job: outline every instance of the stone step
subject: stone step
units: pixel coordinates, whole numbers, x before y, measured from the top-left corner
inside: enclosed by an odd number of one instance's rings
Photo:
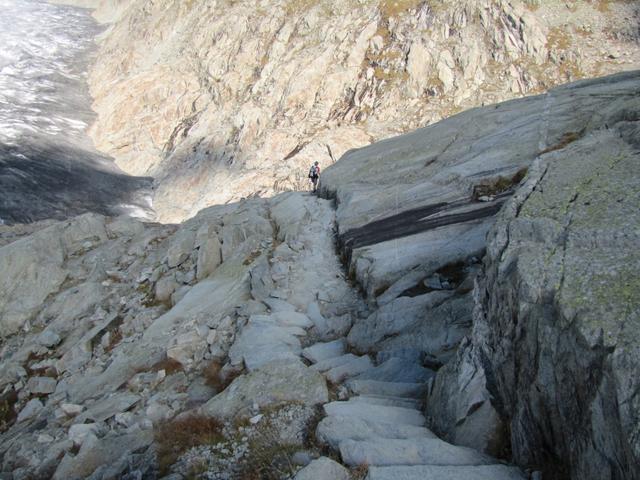
[[[348,402],[355,402],[366,403],[376,405],[393,406],[414,409],[420,409],[423,403],[419,400],[401,397],[372,395],[363,395],[359,396],[356,396],[349,398]]]
[[[295,361],[300,359],[298,352],[300,351],[287,345],[281,344],[274,344],[276,345],[259,346],[245,353],[243,357],[246,368],[250,371],[260,368],[270,363],[277,361]]]
[[[340,383],[347,379],[363,373],[373,368],[373,364],[369,356],[363,356],[362,357],[358,357],[331,369],[325,373],[326,379],[335,384]]]
[[[341,441],[349,439],[354,440],[366,440],[379,438],[400,439],[427,438],[436,438],[435,434],[426,428],[421,426],[385,422],[378,419],[368,419],[349,416],[334,416],[333,415],[324,418],[318,425],[316,432],[316,436],[321,443],[331,446],[333,449],[338,450]]]
[[[365,464],[371,466],[411,465],[438,465],[442,466],[463,465],[485,465],[498,463],[497,461],[488,456],[469,448],[455,446],[439,439],[430,438],[394,439],[379,438],[367,440],[345,440],[340,443],[339,447],[343,462],[351,467]]]
[[[392,382],[421,383],[426,382],[435,375],[435,372],[420,366],[413,361],[397,357],[393,357],[386,361],[380,365],[357,376],[356,378],[362,380],[370,380]]]
[[[321,372],[325,372],[331,369],[345,364],[355,359],[361,358],[353,354],[349,353],[340,356],[326,359],[319,362],[311,366],[312,369]]]
[[[343,416],[363,419],[376,422],[385,422],[406,425],[424,426],[425,422],[425,418],[420,411],[413,409],[391,406],[375,405],[364,403],[337,401],[328,403],[323,406],[325,412],[327,416]]]
[[[526,478],[520,470],[516,467],[511,467],[504,465],[460,466],[421,466],[410,466],[370,467],[367,475],[366,480],[525,480]]]
[[[400,397],[421,399],[425,397],[428,389],[427,385],[423,383],[386,382],[371,380],[351,379],[344,384],[353,394],[368,395],[393,396]]]
[[[327,359],[339,357],[345,354],[345,350],[347,345],[345,337],[329,342],[323,342],[317,343],[302,350],[303,356],[314,363],[317,363]]]

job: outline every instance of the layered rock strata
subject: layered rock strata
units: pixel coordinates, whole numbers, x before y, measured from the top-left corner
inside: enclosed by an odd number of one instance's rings
[[[638,317],[638,300],[633,292],[634,241],[638,223],[633,207],[636,193],[638,94],[638,72],[563,86],[544,95],[466,112],[427,128],[346,154],[343,160],[326,171],[322,179],[323,193],[336,199],[340,242],[352,276],[364,287],[374,313],[354,325],[347,339],[357,350],[384,353],[387,349],[403,347],[422,357],[424,365],[442,366],[427,397],[427,409],[434,431],[450,441],[499,455],[511,455],[523,466],[543,469],[553,478],[634,478],[638,467],[635,398],[634,326]],[[488,254],[481,269],[479,263],[489,233]],[[457,347],[473,322],[473,335]],[[473,294],[473,280],[478,274],[480,280]]]

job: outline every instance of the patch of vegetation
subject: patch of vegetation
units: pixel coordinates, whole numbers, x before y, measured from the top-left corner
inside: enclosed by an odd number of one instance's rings
[[[151,371],[158,372],[161,370],[164,370],[167,376],[176,373],[180,371],[184,371],[183,365],[178,361],[172,358],[166,357],[166,358],[158,362],[151,367]]]
[[[379,9],[383,17],[387,19],[391,17],[398,16],[411,9],[417,8],[422,2],[422,0],[382,0],[379,5]]]
[[[568,145],[574,142],[582,137],[582,132],[566,132],[561,138],[559,142],[539,152],[539,156],[540,155],[554,151],[560,150],[564,148]]]
[[[299,468],[293,461],[293,455],[300,450],[301,445],[283,440],[277,419],[283,411],[293,404],[289,403],[268,407],[262,410],[264,417],[257,426],[257,429],[249,441],[249,450],[243,459],[238,478],[242,480],[279,480],[283,478],[292,478]],[[306,436],[310,429],[310,425],[305,425],[305,431],[301,432]]]
[[[351,477],[354,480],[363,480],[367,477],[369,466],[366,464],[362,464],[357,466],[350,469]]]
[[[572,41],[571,37],[567,31],[560,27],[552,27],[547,36],[547,42],[546,47],[550,50],[566,50],[570,48],[572,44]]]
[[[12,390],[0,395],[0,433],[6,431],[15,421],[17,417],[17,414],[14,409],[14,406],[18,399],[17,391]]]
[[[205,379],[206,385],[213,387],[217,392],[221,392],[227,388],[237,377],[241,375],[242,371],[240,370],[223,371],[223,365],[218,361],[215,360],[211,362],[203,369],[202,374]]]
[[[491,197],[508,191],[518,185],[527,174],[528,169],[526,167],[521,169],[512,176],[508,177],[500,176],[485,183],[473,187],[473,199],[477,201],[480,197],[487,196]]]
[[[256,250],[252,252],[251,252],[243,262],[243,265],[247,266],[254,262],[261,254],[261,250]]]
[[[217,419],[201,415],[192,415],[187,417],[169,421],[159,425],[155,429],[154,434],[156,445],[156,451],[159,469],[162,475],[167,473],[170,466],[185,452],[191,448],[201,445],[213,445],[224,441],[223,424]]]

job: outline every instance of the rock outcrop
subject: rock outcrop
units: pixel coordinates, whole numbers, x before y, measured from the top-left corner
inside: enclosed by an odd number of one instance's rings
[[[178,221],[191,216],[204,207],[258,194],[265,196],[284,190],[305,188],[308,165],[318,159],[323,167],[335,162],[346,151],[430,124],[461,110],[538,92],[568,81],[640,67],[636,4],[625,1],[524,2],[517,0],[467,0],[454,2],[407,0],[311,0],[227,1],[214,1],[77,0],[73,3],[96,7],[96,18],[110,24],[101,38],[99,52],[89,78],[98,118],[90,132],[97,146],[114,157],[120,167],[130,174],[154,176],[156,183],[154,206],[162,221]]]
[[[523,466],[542,469],[553,478],[635,478],[638,465],[634,379],[638,369],[634,328],[638,318],[638,300],[633,292],[637,220],[631,206],[637,196],[633,172],[637,169],[637,133],[639,76],[637,72],[563,86],[539,96],[466,112],[427,128],[348,153],[322,175],[323,194],[335,197],[340,242],[352,276],[364,287],[373,314],[356,322],[347,339],[357,349],[383,355],[398,350],[433,367],[444,364],[427,396],[427,410],[433,430],[452,442],[499,455],[512,455]],[[478,261],[483,255],[489,231],[488,252],[481,270]],[[473,335],[457,346],[473,322]]]
[[[435,404],[430,410],[440,429],[465,444],[466,421],[482,416],[462,410],[475,406],[484,410],[489,402],[499,413],[509,437],[514,458],[521,464],[542,467],[550,478],[635,478],[640,475],[638,429],[638,352],[637,331],[640,318],[640,300],[637,287],[638,212],[635,206],[639,194],[636,173],[639,164],[640,98],[637,94],[621,97],[618,109],[610,100],[598,110],[606,126],[538,157],[530,170],[526,183],[505,206],[488,237],[487,254],[478,284],[473,334],[454,362],[440,374],[431,397]],[[475,431],[491,432],[499,423],[485,419],[475,426]],[[592,95],[599,95],[604,85],[591,81]],[[457,398],[457,411],[447,412],[450,397]]]
[[[11,274],[0,291],[0,472],[10,478],[51,478],[184,477],[195,474],[233,478],[267,469],[277,478],[319,478],[327,472],[344,477],[349,471],[321,456],[331,450],[354,474],[369,465],[368,479],[481,478],[520,480],[536,469],[560,478],[634,478],[638,469],[637,340],[638,299],[636,289],[638,120],[640,116],[640,72],[632,72],[563,86],[543,95],[472,110],[420,130],[350,152],[323,173],[320,192],[331,200],[294,192],[211,207],[177,226],[89,214],[64,222],[0,228],[0,265]]]

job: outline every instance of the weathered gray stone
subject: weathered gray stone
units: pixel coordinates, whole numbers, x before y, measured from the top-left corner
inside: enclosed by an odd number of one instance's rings
[[[400,407],[368,404],[363,402],[338,401],[329,403],[323,406],[325,413],[329,416],[337,416],[359,418],[378,422],[391,423],[406,425],[423,426],[425,423],[425,418],[419,410]]]
[[[348,439],[355,440],[365,440],[381,438],[411,439],[416,438],[437,438],[434,434],[426,428],[422,426],[410,425],[402,423],[394,423],[386,422],[376,418],[361,418],[357,416],[345,415],[333,415],[325,417],[319,424],[316,431],[316,435],[319,441],[332,447],[337,450],[341,442]]]
[[[321,457],[313,461],[297,473],[294,478],[296,480],[348,480],[352,477],[349,472],[345,467],[326,457]]]
[[[349,402],[361,402],[376,405],[395,406],[407,408],[420,409],[421,407],[421,401],[417,399],[390,396],[372,395],[362,395],[358,396],[349,397]]]
[[[202,406],[200,410],[207,415],[223,418],[230,418],[240,414],[247,413],[254,403],[262,408],[271,405],[290,402],[300,402],[306,405],[314,405],[326,402],[328,398],[328,392],[325,380],[322,375],[306,367],[299,361],[293,362],[274,362],[235,379],[229,387]]]
[[[345,383],[348,389],[355,394],[365,395],[366,394],[383,395],[413,398],[422,398],[427,392],[427,385],[420,383],[379,382],[379,381],[368,380],[350,379]]]
[[[373,364],[369,356],[361,356],[350,360],[342,364],[332,368],[325,373],[328,380],[335,384],[343,382],[346,379],[356,376],[373,368]]]
[[[340,338],[331,342],[321,343],[317,343],[302,350],[303,356],[315,363],[332,358],[343,356],[346,348],[346,341],[344,338]]]
[[[347,363],[355,360],[362,357],[360,357],[351,353],[349,353],[336,357],[332,357],[322,360],[315,364],[310,368],[321,372],[325,372],[333,368],[343,365]]]
[[[378,366],[360,374],[356,378],[362,380],[371,380],[387,382],[420,383],[426,382],[431,378],[435,376],[435,372],[431,370],[422,367],[414,362],[395,357],[390,359]]]
[[[349,333],[348,342],[359,350],[366,351],[371,349],[385,337],[400,333],[415,322],[424,322],[428,311],[444,301],[452,295],[448,292],[434,292],[416,297],[400,297],[383,306],[368,317],[356,323]]]
[[[69,439],[73,441],[76,446],[82,445],[86,438],[90,435],[98,435],[102,428],[99,424],[95,423],[82,423],[76,424],[70,426],[68,434]]]
[[[69,416],[74,416],[79,414],[84,410],[84,406],[70,403],[63,403],[59,406],[64,413],[65,414]]]
[[[50,348],[54,347],[60,343],[61,337],[57,333],[50,329],[46,329],[39,335],[37,340],[39,344],[44,346]]]
[[[445,466],[422,465],[416,466],[370,467],[366,479],[369,480],[523,480],[526,478],[518,468],[501,465],[454,466]]]
[[[221,246],[220,242],[215,232],[210,232],[208,238],[201,244],[199,248],[196,266],[196,277],[198,281],[202,280],[212,274],[222,261]]]
[[[17,421],[20,422],[30,419],[34,417],[43,410],[44,406],[40,400],[35,398],[28,401],[27,403],[18,414]]]
[[[53,477],[54,480],[64,480],[74,478],[84,478],[90,475],[100,466],[114,463],[124,455],[150,445],[153,440],[153,430],[143,430],[134,433],[117,436],[111,436],[99,439],[93,435],[89,434],[83,443],[78,454],[74,456],[68,453],[64,457],[57,468]]]
[[[345,440],[340,443],[340,451],[343,461],[350,466],[366,465],[373,466],[404,465],[485,465],[497,462],[493,459],[474,450],[463,447],[458,447],[434,438],[390,439],[385,438],[359,441],[355,440]]]
[[[140,401],[141,396],[129,393],[117,393],[105,398],[88,407],[86,411],[77,416],[74,421],[77,423],[83,423],[87,420],[92,420],[95,422],[102,422],[112,417],[118,413],[124,412]]]
[[[57,383],[56,379],[49,377],[31,377],[27,383],[27,387],[31,393],[36,394],[50,394],[54,392],[56,388]]]

